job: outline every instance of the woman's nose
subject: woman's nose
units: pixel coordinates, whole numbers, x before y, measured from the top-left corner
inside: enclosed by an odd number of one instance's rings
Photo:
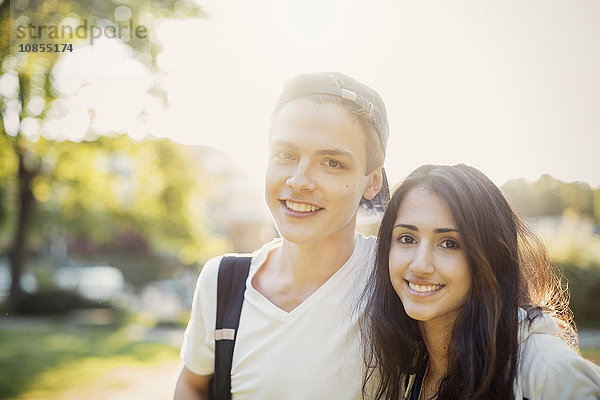
[[[435,268],[432,262],[432,250],[427,242],[421,242],[418,247],[416,251],[412,260],[409,265],[409,269],[416,274],[428,274],[433,273]]]

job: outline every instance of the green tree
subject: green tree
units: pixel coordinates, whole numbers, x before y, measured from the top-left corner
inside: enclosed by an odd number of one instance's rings
[[[589,184],[581,182],[573,182],[571,183],[561,183],[559,191],[562,203],[564,208],[568,208],[580,215],[588,215],[593,216],[593,193],[589,185]]]
[[[39,140],[46,143],[45,157],[49,164],[48,172],[37,177],[31,189],[39,206],[35,215],[36,224],[30,231],[31,235],[46,239],[47,242],[61,238],[87,243],[92,243],[104,252],[130,250],[132,246],[137,247],[137,256],[148,252],[166,254],[184,264],[196,263],[216,253],[228,250],[228,241],[214,234],[206,216],[206,203],[211,200],[210,186],[211,180],[198,163],[183,147],[167,139],[135,141],[125,135],[101,136],[97,140],[78,143]],[[143,283],[154,271],[146,270],[139,276],[132,277],[135,283]]]
[[[11,29],[16,17],[23,25],[32,20],[46,22],[59,21],[66,17],[79,21],[88,18],[88,23],[101,25],[105,20],[113,20],[117,12],[127,12],[136,26],[151,12],[152,16],[160,18],[171,17],[190,18],[203,17],[202,9],[190,0],[129,1],[125,2],[85,0],[80,1],[34,0],[27,2],[14,2],[0,0],[0,51],[2,68],[0,79],[4,80],[0,97],[0,112],[2,119],[0,126],[0,139],[2,160],[0,164],[1,179],[0,202],[4,223],[9,219],[6,210],[10,208],[10,194],[15,195],[14,209],[14,227],[9,250],[9,258],[12,280],[9,301],[10,305],[21,296],[19,284],[28,252],[27,238],[36,205],[35,191],[43,193],[43,184],[49,163],[46,158],[47,142],[43,140],[30,140],[24,132],[28,122],[42,121],[47,118],[50,105],[61,94],[55,89],[51,74],[54,66],[61,57],[61,53],[25,53],[15,54],[15,49],[11,47]],[[138,38],[127,41],[134,54],[154,69],[155,44]],[[11,4],[23,8],[11,15]],[[61,44],[65,39],[55,39],[54,43]]]
[[[594,219],[596,223],[600,224],[600,188],[596,188],[593,192],[593,211]]]
[[[587,215],[594,216],[599,212],[595,210],[596,205],[595,194],[587,183],[579,182],[565,183],[549,175],[542,175],[535,183],[528,183],[522,179],[513,180],[509,181],[502,186],[502,190],[511,201],[521,212],[530,217],[536,217],[546,215],[561,215],[567,208],[579,215]],[[596,222],[600,219],[596,216]]]

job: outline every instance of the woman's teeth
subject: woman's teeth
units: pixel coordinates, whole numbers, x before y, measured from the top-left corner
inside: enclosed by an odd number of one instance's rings
[[[410,288],[415,291],[418,292],[422,293],[431,292],[441,289],[443,285],[439,284],[431,285],[419,285],[409,281],[408,283]]]
[[[304,203],[297,203],[287,200],[285,202],[287,208],[288,208],[295,211],[302,212],[312,212],[317,210],[320,208],[313,205],[308,204]]]

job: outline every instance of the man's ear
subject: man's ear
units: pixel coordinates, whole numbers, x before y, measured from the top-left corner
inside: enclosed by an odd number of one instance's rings
[[[365,189],[362,197],[369,200],[375,197],[379,192],[381,190],[383,178],[382,177],[382,167],[380,167],[368,174],[369,179],[369,183]]]

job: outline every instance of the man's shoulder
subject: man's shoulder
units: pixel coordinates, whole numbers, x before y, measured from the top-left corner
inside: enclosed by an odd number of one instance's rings
[[[359,254],[370,257],[374,256],[376,250],[377,244],[377,237],[372,235],[366,236],[361,233],[356,233],[355,247],[355,251]]]
[[[361,233],[356,233],[354,249],[353,253],[347,263],[348,265],[347,269],[351,270],[355,273],[354,278],[361,279],[367,275],[371,270],[375,260],[376,246],[377,237],[371,236],[366,236]]]
[[[199,280],[202,281],[216,282],[219,271],[220,265],[223,259],[227,257],[252,257],[252,254],[227,253],[212,258],[207,261],[203,266],[199,276]]]
[[[219,266],[223,258],[228,257],[251,257],[253,262],[265,258],[270,249],[278,245],[278,240],[274,240],[264,244],[258,249],[251,253],[226,253],[212,258],[207,261],[204,265],[201,272],[201,276],[203,275],[214,276],[216,280],[216,275],[218,275]]]
[[[358,232],[356,233],[357,241],[359,241],[365,243],[365,245],[372,247],[374,247],[375,246],[377,241],[377,237],[373,235],[366,235],[362,233]]]

